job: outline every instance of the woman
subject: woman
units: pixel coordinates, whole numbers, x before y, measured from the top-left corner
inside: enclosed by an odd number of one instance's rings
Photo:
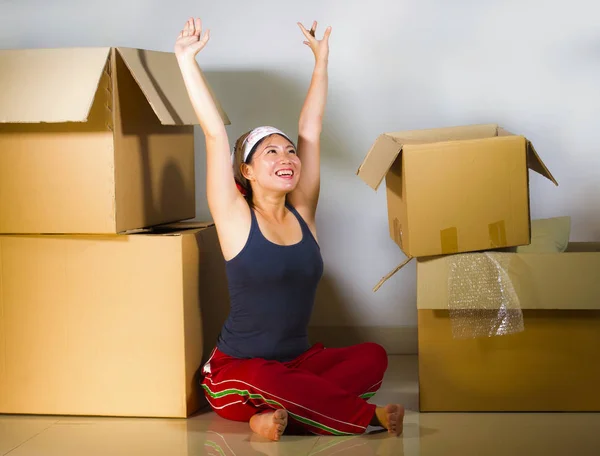
[[[203,387],[208,401],[218,414],[227,419],[248,422],[254,432],[272,440],[279,440],[290,421],[290,427],[319,434],[344,435],[364,433],[368,425],[382,426],[397,436],[401,433],[404,411],[400,404],[377,407],[366,402],[380,387],[388,362],[383,347],[369,343],[341,349],[325,349],[321,343],[309,347],[307,331],[317,286],[324,269],[317,238],[315,219],[320,186],[320,136],[327,91],[328,40],[332,29],[327,29],[322,40],[315,39],[316,21],[310,32],[298,24],[316,60],[310,88],[299,118],[298,148],[286,134],[272,127],[258,127],[239,138],[231,155],[225,127],[195,60],[196,55],[209,41],[209,30],[202,36],[200,19],[191,18],[176,40],[175,51],[188,93],[205,135],[207,155],[207,197],[225,259],[231,300],[230,314],[222,329],[216,348],[203,369]]]

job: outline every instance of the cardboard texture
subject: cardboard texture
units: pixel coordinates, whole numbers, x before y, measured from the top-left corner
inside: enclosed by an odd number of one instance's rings
[[[375,142],[357,172],[358,176],[376,191],[385,177],[390,235],[409,258],[493,249],[528,244],[530,239],[529,194],[528,168],[539,173],[557,185],[556,181],[540,159],[532,145],[525,137],[511,134],[497,125],[480,125],[381,134]]]
[[[0,50],[0,198],[0,233],[47,233],[112,234],[160,224],[193,218],[195,213],[194,144],[193,125],[197,123],[174,54],[126,48],[73,48],[73,49]],[[230,122],[217,101],[224,122]]]
[[[573,243],[565,253],[532,254],[496,253],[492,255],[511,255],[509,277],[514,285],[522,307],[525,328],[524,332],[496,337],[460,340],[453,338],[448,308],[448,271],[452,256],[417,260],[417,283],[420,402],[420,410],[424,412],[437,412],[562,411],[567,412],[600,411],[600,397],[597,391],[600,378],[600,283],[597,276],[600,269],[600,244],[588,243]]]
[[[214,345],[214,341],[205,339],[201,314],[202,307],[228,307],[228,298],[223,259],[214,227],[188,227],[182,231],[172,227],[145,234],[98,236],[9,235],[0,237],[0,413],[23,414],[121,416],[154,417],[187,417],[198,409],[202,396],[196,375],[206,354]]]

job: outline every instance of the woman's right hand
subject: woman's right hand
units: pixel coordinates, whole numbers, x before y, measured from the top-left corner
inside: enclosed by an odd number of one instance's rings
[[[176,55],[179,59],[188,57],[195,58],[196,54],[205,47],[210,37],[210,30],[207,30],[202,37],[202,24],[200,18],[190,18],[186,23],[183,30],[180,33],[176,41],[174,49]]]

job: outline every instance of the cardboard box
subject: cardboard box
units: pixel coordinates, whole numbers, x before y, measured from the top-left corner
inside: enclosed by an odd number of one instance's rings
[[[196,374],[202,362],[215,343],[203,336],[202,307],[228,308],[228,298],[223,259],[214,226],[193,228],[185,225],[183,232],[175,227],[149,234],[99,236],[21,235],[0,236],[0,413],[17,414],[161,417],[186,417],[197,410],[203,397]]]
[[[5,50],[0,53],[0,233],[116,233],[195,217],[194,135],[192,126],[198,123],[187,94],[174,54],[126,48],[76,48],[66,49]],[[221,109],[223,120],[229,122]]]
[[[417,273],[420,409],[425,412],[526,412],[530,411],[565,412],[600,411],[600,348],[600,244],[574,242],[565,253],[532,254],[492,253],[493,256],[509,255],[508,273],[523,310],[524,331],[509,335],[464,339],[454,339],[448,307],[448,281],[450,266],[455,256],[418,260]],[[485,312],[486,306],[483,301],[480,308]],[[498,312],[488,308],[487,312]]]
[[[528,244],[530,239],[528,168],[539,173],[557,185],[556,181],[537,154],[531,142],[522,136],[514,135],[495,125],[469,126],[380,134],[356,174],[375,191],[386,177],[389,225],[390,235],[408,257],[418,257],[493,249]]]

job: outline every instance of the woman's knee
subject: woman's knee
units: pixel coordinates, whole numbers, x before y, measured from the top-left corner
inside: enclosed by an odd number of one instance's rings
[[[371,368],[382,373],[380,374],[383,375],[387,369],[388,365],[388,355],[385,349],[380,345],[376,343],[370,342],[362,344],[363,355],[363,359],[368,360]]]

